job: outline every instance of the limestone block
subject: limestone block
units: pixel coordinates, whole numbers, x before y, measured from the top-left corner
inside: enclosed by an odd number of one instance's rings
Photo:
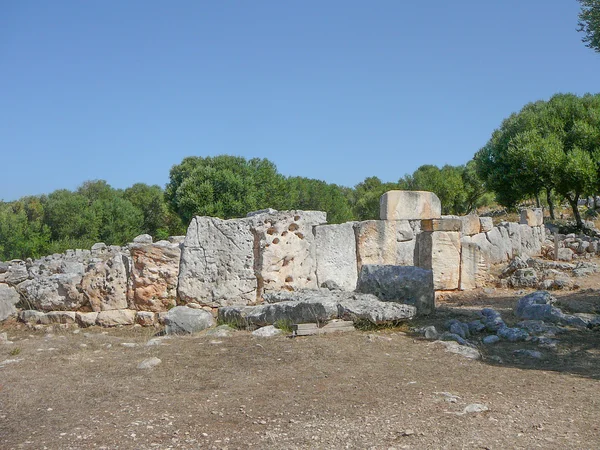
[[[542,245],[544,244],[545,236],[542,230],[544,226],[538,227],[531,227],[525,224],[520,224],[521,248],[522,253],[532,257],[535,256],[540,256],[542,251]]]
[[[20,298],[19,294],[14,287],[9,286],[6,284],[0,283],[0,322],[8,318],[12,315],[16,313],[16,309],[15,305],[19,302]]]
[[[520,224],[528,225],[532,227],[536,227],[543,226],[543,209],[539,208],[535,208],[533,209],[525,209],[521,210],[520,217]]]
[[[177,306],[168,311],[164,318],[165,328],[166,334],[192,334],[214,326],[215,322],[211,313],[201,309],[189,308],[185,306]]]
[[[173,244],[166,241],[155,244],[135,243],[129,246],[132,262],[128,295],[131,307],[138,310],[155,312],[164,311],[176,304],[177,288],[181,251],[179,244]]]
[[[62,310],[76,310],[83,306],[87,301],[80,288],[82,277],[77,274],[56,274],[27,280],[19,284],[17,288],[23,299],[24,304],[31,308],[43,311]]]
[[[460,218],[442,218],[440,219],[430,219],[422,220],[421,225],[422,231],[432,232],[437,231],[460,232],[462,229],[462,222]]]
[[[365,264],[410,266],[415,265],[416,236],[420,231],[420,221],[384,221],[371,220],[356,223],[355,226],[358,270]]]
[[[435,308],[435,294],[433,284],[433,274],[431,270],[410,266],[370,265],[362,265],[357,288],[357,292],[372,294],[381,300],[402,303],[414,306],[418,315],[426,315],[432,313]]]
[[[184,303],[194,302],[209,306],[242,305],[255,302],[257,298],[257,281],[254,270],[254,236],[250,228],[251,219],[237,219],[225,220],[208,217],[195,217],[190,224],[183,244],[179,274],[178,297]]]
[[[92,326],[96,324],[97,318],[99,313],[97,312],[77,312],[75,317],[76,321],[80,327],[87,327]]]
[[[435,231],[437,232],[422,232],[418,237],[418,266],[433,271],[433,282],[435,290],[454,290],[459,288],[460,272],[461,245],[459,232]]]
[[[493,227],[493,221],[492,217],[479,217],[480,225],[480,229],[482,233],[484,233],[490,231]]]
[[[84,295],[88,300],[93,311],[99,311],[115,309],[123,309],[127,308],[127,272],[121,253],[110,256],[107,260],[102,260],[92,265],[82,278],[81,287]]]
[[[414,220],[433,219],[441,217],[441,203],[438,197],[432,192],[420,191],[412,191],[392,190],[383,194],[380,200],[380,220]]]
[[[494,227],[489,232],[485,233],[485,237],[489,243],[486,247],[489,258],[489,262],[492,264],[496,264],[506,262],[512,258],[512,247],[508,240],[508,233],[506,229],[501,227]],[[478,240],[479,245],[483,244],[479,241]],[[475,235],[478,237],[481,235]]]
[[[137,235],[133,240],[133,243],[148,244],[149,244],[153,243],[153,239],[151,235],[147,234]]]
[[[20,283],[28,279],[29,275],[25,262],[21,260],[12,260],[7,263],[3,263],[4,266],[0,272],[0,283],[5,283],[11,286],[15,286]]]
[[[25,323],[35,324],[38,323],[43,323],[47,324],[48,322],[47,318],[45,313],[35,310],[23,310],[18,313],[19,320]]]
[[[75,323],[76,319],[76,312],[72,311],[51,311],[46,314],[46,318],[47,317],[50,323],[55,323],[66,324]]]
[[[481,228],[481,224],[480,219],[477,215],[472,214],[465,216],[461,216],[460,218],[462,225],[461,231],[464,236],[471,236],[480,233]]]
[[[485,286],[488,277],[490,266],[485,250],[471,236],[464,236],[461,240],[461,259],[460,290],[470,290]]]
[[[502,222],[499,226],[502,235],[508,238],[508,243],[509,251],[508,258],[511,259],[514,257],[522,254],[521,235],[521,229],[520,225],[514,222]],[[506,233],[503,231],[506,230]]]
[[[136,311],[128,309],[122,310],[113,310],[103,311],[99,312],[97,318],[96,323],[101,326],[106,327],[112,327],[117,326],[130,325],[134,324],[135,319],[136,315]]]
[[[259,296],[268,291],[309,289],[317,287],[315,238],[312,227],[326,223],[326,213],[317,211],[300,211],[292,210],[257,215],[250,218],[252,222],[252,231],[255,237],[255,270],[257,278],[257,287]]]
[[[154,312],[146,311],[137,311],[135,319],[135,322],[143,326],[153,326],[156,322],[156,315]]]
[[[341,289],[350,291],[355,290],[358,276],[357,267],[357,260],[354,227],[355,221],[343,224],[319,225],[314,228],[316,251],[316,270],[318,285],[320,286],[323,282],[332,281],[336,283]]]

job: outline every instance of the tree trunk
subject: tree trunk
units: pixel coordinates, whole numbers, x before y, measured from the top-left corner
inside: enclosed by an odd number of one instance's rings
[[[546,192],[546,197],[549,209],[550,217],[553,221],[555,219],[554,206],[554,204],[552,200],[551,190],[547,189]]]
[[[536,208],[540,208],[541,206],[539,195],[539,192],[536,192],[535,195],[536,204]]]
[[[583,224],[580,213],[579,214],[578,205],[579,196],[578,194],[571,198],[571,196],[567,196],[568,201],[570,205],[572,208],[575,220],[578,228],[583,229]]]

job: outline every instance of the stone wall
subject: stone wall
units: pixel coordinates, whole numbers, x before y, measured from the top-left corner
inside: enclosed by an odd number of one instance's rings
[[[326,224],[326,213],[316,211],[260,211],[245,218],[225,220],[209,217],[195,217],[190,223],[186,236],[153,243],[151,236],[141,235],[125,248],[95,244],[91,250],[70,250],[36,260],[0,262],[0,321],[14,313],[17,304],[24,309],[54,313],[46,320],[62,322],[76,321],[82,324],[154,324],[169,308],[184,304],[213,311],[224,306],[243,306],[262,303],[264,296],[275,292],[313,289],[324,286],[345,291],[355,291],[363,266],[415,266],[432,271],[434,290],[474,289],[485,284],[491,264],[505,263],[517,255],[539,256],[542,252],[545,236],[541,211],[528,211],[522,215],[520,224],[504,223],[494,227],[490,218],[442,216],[439,198],[428,192],[389,191],[381,199],[381,219],[332,225]],[[42,320],[39,315],[28,313],[31,320]]]

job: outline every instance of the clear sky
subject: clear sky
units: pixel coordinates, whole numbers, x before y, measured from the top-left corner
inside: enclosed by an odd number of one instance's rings
[[[423,164],[466,164],[506,117],[528,103],[561,92],[600,92],[600,55],[585,47],[577,30],[577,0],[431,0],[426,2],[330,0],[308,1],[133,1],[22,1],[0,0],[0,199],[13,200],[24,195],[48,193],[59,188],[74,189],[85,180],[106,179],[113,187],[124,188],[138,182],[166,185],[170,168],[187,156],[228,154],[271,159],[283,174],[310,177],[351,187],[370,175],[393,182]]]

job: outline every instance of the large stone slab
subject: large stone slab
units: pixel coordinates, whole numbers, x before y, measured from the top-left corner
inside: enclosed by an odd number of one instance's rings
[[[27,280],[18,285],[17,289],[22,297],[24,305],[30,308],[43,311],[62,310],[77,310],[87,303],[87,300],[81,291],[81,284],[82,276],[78,274],[64,274],[60,273]]]
[[[106,327],[112,327],[130,325],[134,325],[136,314],[136,310],[124,309],[122,310],[108,310],[102,311],[97,314],[96,323],[101,326]]]
[[[521,210],[520,215],[520,224],[527,225],[531,227],[538,227],[543,226],[543,209],[539,208],[534,208],[532,209],[525,209]]]
[[[376,220],[355,223],[357,261],[358,271],[365,264],[414,266],[415,262],[416,236],[421,230],[421,221],[400,220],[396,221]]]
[[[393,190],[383,194],[380,200],[380,219],[385,220],[412,220],[435,219],[441,217],[441,203],[438,197],[432,192],[420,191],[411,191]]]
[[[485,250],[471,236],[463,236],[461,239],[461,255],[460,290],[470,290],[485,286],[489,275],[490,264],[489,259],[486,255]]]
[[[265,292],[284,290],[312,289],[317,287],[317,271],[315,238],[312,227],[326,223],[326,213],[318,211],[305,211],[293,210],[262,214],[251,217],[252,223],[252,229],[255,239],[255,271],[257,278],[257,287],[259,297]]]
[[[432,232],[437,231],[441,231],[460,232],[462,229],[462,222],[460,218],[456,217],[445,218],[435,219],[428,219],[422,220],[421,228],[424,231]]]
[[[117,253],[105,260],[102,260],[92,265],[89,269],[83,276],[81,283],[81,288],[93,311],[97,312],[107,310],[123,309],[127,308],[127,271],[121,254]]]
[[[270,325],[280,321],[299,323],[325,322],[334,319],[355,320],[365,320],[375,323],[383,323],[411,319],[417,313],[414,306],[390,302],[382,302],[373,295],[353,293],[341,291],[331,291],[324,289],[292,292],[288,291],[280,291],[265,295],[265,300],[273,302],[257,306],[235,307],[225,307],[219,309],[219,320],[228,323],[263,326]]]
[[[15,305],[19,302],[20,298],[18,293],[15,288],[4,283],[0,283],[0,322],[8,318],[16,313],[16,309]]]
[[[422,268],[432,270],[433,274],[433,284],[435,290],[454,290],[459,288],[460,272],[461,245],[459,232],[452,232],[438,231],[436,232],[422,232],[418,238],[418,248],[419,256],[417,265]]]
[[[166,241],[155,243],[134,243],[129,246],[132,263],[128,296],[131,304],[134,309],[142,311],[158,312],[165,311],[169,308],[176,305],[177,289],[181,251],[180,244],[172,244]]]
[[[215,325],[214,319],[211,313],[202,309],[195,309],[184,306],[178,306],[171,309],[164,318],[165,330],[167,334],[190,334],[198,332],[211,327]]]
[[[255,239],[250,227],[252,219],[237,219],[225,220],[208,217],[195,217],[190,223],[182,249],[178,281],[178,297],[184,303],[192,302],[215,307],[229,305],[242,305],[255,302],[257,298],[257,281],[254,264],[255,252]]]
[[[323,283],[331,280],[344,290],[353,291],[356,287],[358,277],[356,247],[354,227],[355,222],[341,224],[323,225],[316,226],[314,230],[316,250],[316,269],[317,279],[319,286]]]
[[[362,265],[357,288],[358,292],[375,295],[379,300],[408,304],[416,307],[417,314],[424,315],[432,313],[435,308],[435,294],[433,284],[433,271],[417,267],[409,266],[371,265]]]
[[[521,253],[530,256],[540,256],[545,239],[545,228],[542,226],[538,226],[532,227],[528,225],[522,224],[520,226],[521,248]]]

